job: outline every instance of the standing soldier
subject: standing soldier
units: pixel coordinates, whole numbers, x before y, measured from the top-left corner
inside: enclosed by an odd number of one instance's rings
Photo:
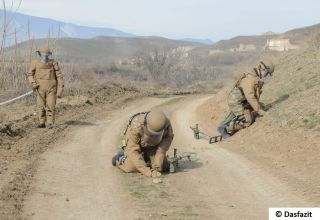
[[[39,124],[36,126],[39,128],[45,128],[45,124],[47,121],[47,128],[51,129],[54,127],[55,117],[55,111],[56,97],[61,98],[64,86],[64,82],[61,71],[58,62],[48,58],[53,53],[47,48],[43,48],[35,52],[40,56],[40,60],[33,60],[31,64],[30,68],[27,74],[29,82],[30,82],[33,88],[37,93],[37,111],[39,118]]]
[[[263,116],[267,113],[264,110],[264,106],[259,102],[260,96],[262,92],[263,83],[263,79],[269,75],[271,76],[274,71],[274,64],[270,61],[261,61],[258,68],[254,68],[251,72],[242,75],[237,81],[233,88],[229,94],[228,99],[228,104],[230,110],[223,122],[219,125],[218,130],[224,139],[229,137],[239,130],[250,126],[254,121],[256,115]]]
[[[167,159],[166,153],[170,147],[174,135],[170,122],[162,111],[156,109],[149,112],[139,113],[136,114],[130,118],[128,125],[124,133],[120,150],[112,159],[112,164],[127,173],[130,172],[139,172],[149,177],[157,177],[161,176],[161,172],[169,171],[170,164]]]

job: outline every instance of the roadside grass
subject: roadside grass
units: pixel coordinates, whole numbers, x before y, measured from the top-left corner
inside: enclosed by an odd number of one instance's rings
[[[316,115],[314,112],[313,114],[309,115],[309,117],[303,120],[304,123],[304,127],[308,129],[313,129],[318,126],[320,125],[320,115]]]
[[[173,196],[173,192],[170,192],[170,191],[163,183],[159,184],[153,184],[151,178],[147,178],[143,176],[140,174],[130,174],[128,175],[129,177],[128,178],[130,181],[129,191],[131,196],[136,199],[142,199],[147,202],[146,203],[145,205],[149,206],[153,206],[152,198],[165,199],[169,198]]]
[[[158,219],[164,217],[167,219],[193,219],[198,216],[197,211],[197,205],[192,207],[189,205],[185,205],[176,190],[177,186],[171,186],[166,176],[162,177],[163,182],[158,184],[154,184],[151,178],[146,177],[138,173],[131,173],[127,174],[123,174],[122,178],[128,191],[130,196],[134,202],[133,206],[134,206],[143,213],[145,213],[146,219]],[[167,174],[170,175],[176,175],[174,174]]]

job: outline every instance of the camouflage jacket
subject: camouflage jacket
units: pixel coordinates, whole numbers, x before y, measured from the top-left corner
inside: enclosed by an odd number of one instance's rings
[[[235,113],[237,115],[242,114],[243,110],[243,104],[246,100],[247,101],[253,109],[253,110],[258,112],[262,108],[259,102],[260,96],[262,92],[263,83],[256,74],[254,69],[253,72],[248,73],[238,81],[229,94],[228,99],[228,103],[231,111]]]
[[[124,149],[126,154],[130,158],[137,169],[143,174],[147,176],[151,176],[151,169],[147,165],[142,154],[149,150],[155,150],[154,160],[154,164],[152,164],[152,168],[156,170],[161,171],[161,170],[166,153],[169,149],[174,136],[171,124],[168,119],[168,124],[165,130],[161,141],[154,146],[148,146],[146,143],[146,139],[148,138],[144,133],[144,115],[139,115],[134,118],[129,126],[127,131],[124,137],[125,145]]]
[[[40,80],[52,80],[57,82],[58,86],[64,86],[64,82],[59,64],[55,60],[51,59],[46,63],[44,63],[38,60],[32,60],[31,65],[27,74],[28,79],[31,84],[35,83],[39,83]]]

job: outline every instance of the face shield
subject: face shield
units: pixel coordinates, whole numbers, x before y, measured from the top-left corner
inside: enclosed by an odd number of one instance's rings
[[[48,62],[49,58],[49,54],[40,54],[40,58],[42,62]]]
[[[270,72],[266,69],[262,69],[260,73],[261,73],[261,79],[262,79],[266,78],[269,74],[270,76]]]
[[[261,70],[260,74],[261,72],[261,79],[262,79],[268,76],[268,75],[272,76],[272,73],[270,72],[270,68],[261,61],[260,63],[262,68],[261,68],[260,72]]]
[[[147,125],[144,125],[144,136],[143,138],[146,146],[155,146],[159,144],[162,140],[164,132],[164,129],[158,132],[150,131],[147,127]]]

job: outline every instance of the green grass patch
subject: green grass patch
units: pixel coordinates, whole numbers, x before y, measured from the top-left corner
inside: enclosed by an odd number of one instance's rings
[[[316,126],[320,124],[320,116],[313,114],[311,115],[307,118],[303,120],[304,126],[304,127],[308,129],[312,129],[316,127]]]
[[[289,126],[293,126],[294,125],[296,121],[294,120],[289,120],[287,124]]]
[[[151,178],[147,178],[141,175],[141,176],[136,174],[136,176],[132,176],[128,177],[130,178],[128,182],[127,182],[130,194],[133,198],[144,204],[146,206],[152,206],[154,202],[155,203],[160,203],[172,197],[174,193],[170,189],[165,183],[156,184],[152,183],[152,179]]]
[[[307,90],[311,89],[317,85],[318,85],[318,82],[316,81],[307,81],[305,84],[305,89]]]
[[[160,198],[169,198],[170,196],[170,194],[166,191],[161,191],[159,195]]]
[[[135,198],[143,198],[147,197],[148,193],[148,190],[144,189],[136,189],[131,192],[131,196],[133,196]]]

